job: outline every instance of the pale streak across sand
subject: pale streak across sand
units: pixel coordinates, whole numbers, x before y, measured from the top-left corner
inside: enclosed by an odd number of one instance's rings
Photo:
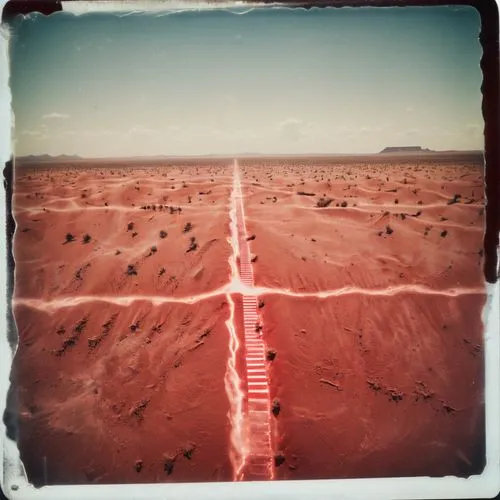
[[[445,203],[413,204],[389,204],[387,203],[381,204],[358,203],[354,208],[353,204],[346,207],[341,207],[331,206],[320,208],[313,205],[307,205],[295,203],[274,203],[267,200],[269,203],[262,205],[256,205],[257,208],[268,209],[268,206],[271,205],[282,208],[290,208],[290,207],[302,209],[315,210],[319,213],[331,211],[340,211],[340,212],[348,210],[371,211],[378,209],[385,211],[389,209],[397,209],[400,213],[402,209],[409,209],[417,211],[432,208],[445,208],[449,206]],[[478,203],[473,203],[471,204],[460,204],[454,205],[477,208],[481,208],[485,205]]]
[[[16,306],[25,306],[50,312],[60,309],[96,302],[104,302],[120,306],[128,306],[135,302],[145,301],[150,302],[155,306],[167,304],[195,304],[202,301],[231,294],[240,294],[253,296],[272,295],[285,296],[295,298],[311,298],[326,299],[332,297],[351,295],[382,296],[395,296],[401,294],[417,294],[435,296],[455,297],[465,295],[478,295],[485,294],[485,290],[480,287],[459,287],[443,289],[435,289],[422,285],[398,285],[381,288],[365,288],[349,286],[329,290],[305,292],[294,291],[286,288],[252,287],[246,287],[237,279],[233,279],[229,284],[209,292],[183,297],[174,297],[143,295],[132,295],[116,297],[104,295],[88,295],[70,296],[47,300],[32,298],[14,298],[12,303]]]
[[[298,185],[291,187],[274,188],[268,185],[256,182],[247,182],[244,183],[244,187],[248,189],[282,193],[289,195],[305,196],[303,195],[298,195],[298,191],[312,192],[314,195],[309,197],[321,197],[321,193],[331,189],[331,187],[326,188],[318,184],[317,186],[309,186],[309,188],[304,188],[304,186]],[[360,191],[379,196],[384,194],[391,195],[398,197],[398,193],[402,194],[402,191],[370,189],[362,186],[350,184],[352,189],[342,189],[342,193],[349,195]],[[444,201],[445,203],[449,200],[451,196],[441,191],[427,189],[422,192],[428,195],[433,195]],[[339,194],[339,191],[329,192],[332,196],[335,194]],[[479,188],[482,186],[473,185],[469,188]],[[400,186],[396,186],[396,190],[402,187]]]
[[[29,213],[30,214],[36,214],[56,212],[64,212],[101,211],[130,212],[141,212],[153,214],[169,214],[168,207],[163,210],[141,209],[140,206],[111,205],[105,206],[85,205],[87,206],[75,206],[63,208],[29,207],[31,208],[19,209],[15,210],[15,214]],[[183,212],[199,210],[207,211],[206,205],[201,205],[197,206],[195,202],[189,206],[182,206]],[[225,211],[225,206],[214,204],[210,206],[210,210]],[[168,206],[168,202],[161,203],[166,207]],[[149,203],[145,203],[145,205],[154,205],[150,201]],[[157,207],[160,203],[154,203]]]
[[[247,287],[240,281],[236,263],[238,252],[237,232],[235,227],[231,227],[231,236],[228,242],[233,250],[232,254],[229,258],[230,274],[231,281],[217,289],[199,294],[182,297],[178,297],[158,295],[132,295],[116,297],[105,295],[85,295],[61,297],[53,299],[19,298],[13,299],[13,305],[22,305],[49,312],[53,312],[65,308],[96,302],[104,302],[120,306],[128,306],[135,302],[144,301],[149,301],[155,306],[166,304],[195,304],[204,300],[225,296],[226,300],[230,300],[230,294],[240,294],[250,296],[277,295],[299,298],[313,298],[324,299],[347,295],[390,296],[407,293],[424,294],[428,295],[454,297],[464,295],[485,294],[484,288],[463,288],[435,289],[422,285],[399,285],[373,289],[350,286],[327,290],[306,292],[296,291],[285,288],[253,287]],[[230,212],[232,225],[235,226],[235,208],[231,205]],[[84,209],[106,210],[113,207],[94,207],[88,206]],[[50,209],[54,211],[70,211],[76,209]],[[407,205],[393,205],[399,208],[410,207]],[[123,211],[128,211],[133,209],[123,207]],[[295,205],[300,208],[316,208]],[[425,208],[421,204],[414,207]]]

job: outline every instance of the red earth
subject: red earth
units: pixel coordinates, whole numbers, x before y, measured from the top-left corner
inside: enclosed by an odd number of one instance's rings
[[[262,287],[260,298],[264,341],[277,355],[269,364],[269,387],[281,410],[273,417],[275,454],[280,457],[276,472],[277,479],[467,475],[479,473],[484,465],[484,372],[482,310],[485,300],[481,252],[484,227],[483,169],[478,157],[392,158],[384,156],[360,159],[288,158],[239,159],[246,224],[254,259],[255,287]],[[229,354],[228,301],[223,289],[231,280],[230,208],[233,177],[233,160],[154,162],[82,162],[25,166],[16,170],[13,207],[17,227],[13,243],[16,266],[13,310],[20,340],[12,370],[13,396],[9,406],[19,421],[19,449],[30,481],[36,484],[195,481],[231,481],[229,402],[224,383]],[[242,337],[241,298],[233,289],[236,331]],[[241,351],[236,359],[240,374],[244,373]]]
[[[482,241],[484,229],[483,171],[480,158],[389,159],[389,157],[344,162],[312,161],[277,159],[260,162],[240,161],[244,182],[247,230],[256,237],[249,243],[256,258],[254,265],[255,285],[270,288],[262,310],[266,342],[277,354],[270,368],[271,396],[280,402],[275,448],[285,457],[285,463],[276,469],[278,479],[354,478],[362,477],[470,475],[480,473],[485,463],[483,323],[480,316],[486,299],[482,269]],[[277,287],[298,294],[346,288],[351,292],[322,298],[271,293]],[[320,199],[329,201],[328,206],[317,206]]]
[[[213,291],[229,281],[229,201],[232,171],[228,168],[199,165],[172,167],[110,164],[99,167],[82,164],[72,168],[59,165],[17,170],[13,206],[17,228],[14,239],[15,272],[14,313],[19,335],[19,345],[13,366],[12,378],[18,402],[20,451],[29,479],[36,483],[103,483],[181,481],[224,481],[233,478],[228,456],[229,430],[229,403],[223,386],[228,354],[228,335],[224,322],[230,313],[224,295],[193,303],[152,302],[148,297],[189,297]],[[123,304],[109,303],[109,298],[132,298]],[[67,298],[67,304],[50,309],[50,303]],[[67,232],[76,238],[66,244]],[[191,237],[197,245],[190,253]]]

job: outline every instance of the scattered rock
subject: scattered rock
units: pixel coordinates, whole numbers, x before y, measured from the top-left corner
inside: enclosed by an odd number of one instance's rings
[[[397,402],[398,402],[402,400],[404,395],[402,392],[392,389],[388,389],[387,391],[388,397],[389,395],[390,400]]]
[[[65,237],[65,242],[62,244],[66,244],[75,241],[75,237],[70,233],[67,233]]]
[[[347,201],[343,200],[345,201],[342,201],[340,206],[344,208],[347,207],[348,204]]]
[[[83,319],[78,322],[73,331],[73,335],[68,338],[64,340],[60,348],[54,351],[55,356],[60,356],[64,354],[67,349],[74,346],[79,338],[81,334],[84,330],[88,321],[88,317],[84,317]]]
[[[138,274],[135,266],[131,264],[129,264],[127,268],[126,274],[130,276],[132,275],[136,275]]]
[[[91,236],[89,234],[85,234],[82,239],[83,244],[88,244],[91,240]]]
[[[386,227],[386,234],[391,235],[393,233],[393,229],[388,225]]]
[[[251,258],[251,262],[253,263],[257,261],[258,256],[256,255],[252,255]]]
[[[78,322],[78,323],[75,327],[75,332],[79,333],[83,332],[84,329],[87,323],[88,319],[86,316],[85,318],[84,318]]]
[[[204,338],[209,336],[212,330],[211,328],[207,328],[203,331],[204,332],[200,334],[198,338],[198,341],[200,341]]]
[[[374,381],[368,380],[367,379],[367,383],[370,388],[371,389],[377,392],[381,390],[382,388],[380,384]]]
[[[167,457],[164,460],[164,471],[169,475],[171,475],[173,471],[175,462],[175,458]]]
[[[316,203],[316,207],[320,208],[324,208],[329,206],[333,201],[333,199],[332,198],[328,198],[322,197],[324,198],[320,198]]]
[[[264,307],[265,305],[265,304],[264,300],[260,299],[259,298],[258,304],[258,308],[260,309]]]
[[[133,222],[129,222],[127,226],[127,231],[132,231],[134,228],[134,224]]]
[[[143,461],[141,460],[137,460],[135,463],[135,469],[137,473],[141,472],[141,471],[143,467]]]
[[[297,194],[297,195],[308,196],[315,196],[315,193],[311,193],[302,191],[298,191]]]
[[[320,379],[320,382],[331,386],[335,388],[339,391],[341,391],[342,390],[340,386],[338,384],[326,379],[322,379],[324,378]]]
[[[447,230],[443,230],[440,234],[440,236],[444,238],[445,237],[447,236],[448,232]]]
[[[142,422],[143,418],[143,414],[149,403],[149,400],[143,400],[133,408],[131,409],[130,414],[130,415],[135,417]]]
[[[78,280],[82,280],[83,279],[82,274],[85,270],[89,268],[91,265],[92,264],[88,263],[87,264],[78,269],[75,274],[75,278]]]
[[[191,237],[190,240],[190,244],[187,251],[185,252],[188,253],[194,251],[198,248],[198,245],[196,241],[195,237]]]
[[[256,236],[257,235],[253,234],[249,236],[245,239],[248,241],[252,241],[255,240]]]
[[[427,400],[433,397],[434,393],[428,389],[424,383],[420,381],[416,381],[417,389],[414,390],[415,396],[415,400],[419,402],[420,399]]]
[[[444,402],[442,402],[443,409],[447,412],[445,413],[453,413],[457,411],[454,407],[451,406]]]
[[[276,357],[277,354],[275,350],[273,349],[268,349],[266,355],[266,359],[269,361],[273,361]]]
[[[162,239],[166,238],[168,234],[165,230],[161,230],[159,233],[159,237]]]
[[[275,417],[277,417],[279,414],[281,410],[281,408],[280,403],[278,399],[274,399],[272,403],[272,405],[271,410]]]
[[[449,205],[453,204],[458,203],[461,197],[461,194],[455,194],[452,199],[448,200],[447,204]]]
[[[183,233],[186,233],[192,230],[193,226],[190,222],[187,222],[184,227],[183,229]]]
[[[98,346],[101,340],[101,338],[92,338],[88,339],[88,347],[91,349],[93,349]]]
[[[191,443],[188,445],[182,450],[183,456],[189,460],[193,459],[192,458],[193,453],[195,449],[195,445]]]
[[[285,457],[283,453],[280,452],[274,456],[274,462],[277,467],[281,465],[285,462]]]

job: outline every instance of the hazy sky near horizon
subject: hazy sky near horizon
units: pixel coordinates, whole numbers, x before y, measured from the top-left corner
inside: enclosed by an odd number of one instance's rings
[[[437,7],[433,8],[384,8],[280,10],[258,9],[239,15],[223,11],[184,12],[169,15],[135,14],[123,16],[103,14],[37,16],[14,22],[11,35],[11,88],[13,97],[15,154],[75,154],[90,157],[146,155],[183,155],[255,153],[374,153],[386,146],[419,145],[433,149],[483,149],[483,120],[481,112],[480,17],[472,7]]]

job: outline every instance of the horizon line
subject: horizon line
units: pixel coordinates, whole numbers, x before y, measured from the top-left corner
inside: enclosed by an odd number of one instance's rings
[[[375,152],[353,153],[341,153],[337,152],[321,153],[261,153],[257,152],[223,153],[185,154],[162,154],[142,155],[116,156],[84,156],[76,154],[68,154],[64,153],[53,155],[46,153],[36,154],[16,155],[12,154],[11,158],[15,160],[48,159],[68,158],[84,160],[117,159],[139,159],[146,158],[155,159],[162,158],[166,159],[173,158],[226,158],[249,157],[284,157],[288,158],[299,157],[343,157],[366,156],[382,155],[395,156],[399,154],[408,155],[428,155],[448,153],[469,153],[484,154],[484,149],[461,149],[431,150],[423,148],[419,150],[409,151],[404,151],[410,146],[394,146],[393,148],[401,148],[401,151],[385,152],[383,150]]]

